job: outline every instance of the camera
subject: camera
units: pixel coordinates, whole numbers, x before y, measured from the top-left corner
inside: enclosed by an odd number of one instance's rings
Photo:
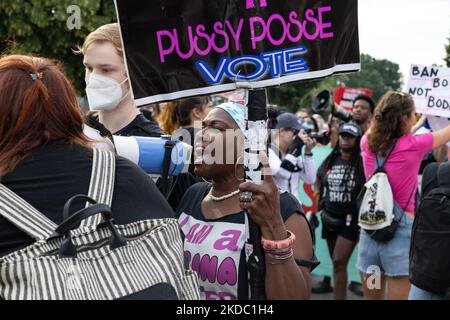
[[[327,145],[330,143],[331,139],[330,135],[328,131],[323,131],[321,132],[308,134],[309,137],[316,140],[319,144],[323,145]]]
[[[324,90],[317,95],[313,100],[312,105],[312,110],[316,113],[318,113],[331,110],[331,112],[334,117],[338,118],[346,123],[352,121],[352,117],[350,113],[346,112],[346,111],[336,107],[332,102],[332,98],[331,94],[328,90]]]
[[[334,117],[338,118],[343,121],[347,123],[353,120],[351,114],[343,110],[339,109],[332,112],[332,113]]]
[[[302,124],[302,130],[312,139],[316,140],[319,144],[324,145],[328,145],[331,140],[330,133],[326,130],[320,132],[316,132],[314,131],[314,127],[308,123],[304,122]],[[293,132],[296,136],[301,132],[297,130]]]

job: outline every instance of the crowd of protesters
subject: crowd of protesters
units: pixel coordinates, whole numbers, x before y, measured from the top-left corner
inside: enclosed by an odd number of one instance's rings
[[[248,220],[254,221],[260,230],[266,272],[260,280],[266,299],[310,299],[312,286],[311,272],[316,264],[314,250],[314,232],[303,210],[299,195],[300,181],[315,186],[319,207],[322,226],[322,237],[326,240],[333,267],[334,299],[347,299],[347,269],[352,252],[357,248],[359,268],[365,299],[425,299],[427,291],[409,283],[409,256],[414,218],[417,207],[419,183],[418,176],[427,163],[445,161],[447,152],[446,143],[450,141],[450,127],[437,132],[413,135],[423,124],[423,118],[417,123],[414,102],[409,95],[399,92],[387,92],[377,104],[368,96],[360,95],[354,100],[351,121],[345,122],[331,116],[327,125],[320,115],[311,115],[308,108],[300,108],[297,114],[285,112],[273,118],[271,130],[275,130],[268,152],[260,155],[265,175],[262,185],[246,182],[243,162],[245,126],[245,106],[232,102],[213,106],[211,97],[196,97],[152,107],[153,113],[136,108],[126,71],[118,24],[108,24],[92,32],[79,50],[86,70],[86,92],[90,111],[84,115],[78,104],[75,91],[57,63],[44,58],[14,55],[0,58],[0,183],[56,224],[63,223],[62,209],[67,200],[76,194],[87,194],[93,158],[93,149],[102,146],[114,153],[113,136],[135,136],[158,137],[176,134],[177,130],[186,129],[191,141],[184,141],[194,148],[189,171],[171,180],[171,195],[163,195],[154,181],[141,168],[124,158],[115,155],[116,168],[113,197],[111,207],[116,225],[123,225],[147,219],[177,219],[184,244],[184,265],[198,274],[198,290],[202,299],[250,299],[246,245]],[[357,198],[366,183],[376,171],[378,156],[386,158],[384,165],[395,200],[402,212],[398,227],[391,241],[380,243],[359,227]],[[35,240],[0,214],[0,257],[9,255],[32,244]],[[320,141],[313,134],[327,129],[332,151],[319,167],[313,162],[314,149]],[[374,288],[368,285],[373,265],[380,269],[380,286]],[[223,141],[223,150],[210,151],[214,141]],[[78,210],[83,209],[83,202],[78,202]],[[237,134],[231,136],[226,133],[231,130]]]

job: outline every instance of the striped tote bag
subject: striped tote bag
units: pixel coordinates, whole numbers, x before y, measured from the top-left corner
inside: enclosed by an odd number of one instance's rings
[[[71,201],[80,198],[87,200],[86,208],[66,218],[62,224],[58,226],[9,189],[0,184],[0,214],[9,221],[36,240],[33,245],[0,258],[0,298],[6,300],[107,300],[148,298],[161,299],[199,300],[198,280],[196,274],[184,267],[183,245],[177,221],[173,219],[160,219],[140,221],[120,226],[113,223],[110,206],[112,202],[115,170],[115,155],[109,152],[94,149],[92,172],[88,196],[76,196],[67,203],[64,209],[64,215],[69,215]]]

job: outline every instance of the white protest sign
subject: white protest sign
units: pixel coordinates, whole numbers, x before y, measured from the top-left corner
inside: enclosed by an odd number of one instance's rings
[[[431,116],[429,116],[427,117],[428,123],[432,131],[438,131],[445,128],[449,125],[450,125],[450,121],[446,118],[437,117]]]
[[[432,116],[427,116],[427,119],[429,126],[433,132],[435,132],[445,128],[450,125],[450,121],[448,118],[444,118]],[[447,146],[450,147],[450,143],[447,143]]]
[[[408,87],[407,91],[414,99],[416,107],[416,112],[422,114],[438,116],[448,118],[450,118],[450,68],[445,68],[426,66],[412,65],[409,76]]]

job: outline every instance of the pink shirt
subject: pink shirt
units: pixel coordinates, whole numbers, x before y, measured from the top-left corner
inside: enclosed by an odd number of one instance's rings
[[[393,193],[395,201],[399,204],[402,209],[414,214],[415,200],[415,195],[418,185],[418,174],[422,160],[426,153],[431,152],[433,148],[433,135],[430,133],[417,136],[410,135],[405,135],[398,140],[395,148],[389,157],[385,167]],[[367,136],[364,136],[361,141],[361,145],[365,175],[367,180],[372,175],[376,167],[376,163],[375,154],[369,150]]]

